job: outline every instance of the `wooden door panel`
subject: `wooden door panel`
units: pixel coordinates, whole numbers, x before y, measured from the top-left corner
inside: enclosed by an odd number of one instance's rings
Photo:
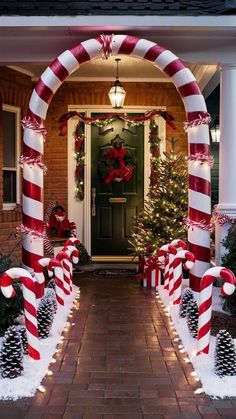
[[[126,122],[121,120],[117,120],[108,127],[100,127],[92,126],[91,130],[92,138],[92,188],[96,188],[96,216],[92,218],[92,255],[127,255],[130,253],[128,240],[131,236],[131,232],[133,223],[134,216],[137,214],[137,210],[143,206],[143,150],[144,144],[143,131],[143,126],[137,127],[128,127]],[[120,182],[114,181],[108,184],[104,182],[98,172],[98,162],[102,155],[111,147],[111,141],[118,137],[123,141],[126,149],[130,150],[136,161],[132,179],[128,182],[122,181]],[[109,198],[126,199],[125,203],[110,203]],[[99,116],[98,114],[92,116]]]

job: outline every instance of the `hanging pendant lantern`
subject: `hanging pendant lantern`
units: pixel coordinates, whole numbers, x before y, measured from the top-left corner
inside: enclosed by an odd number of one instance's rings
[[[117,67],[116,80],[114,84],[111,88],[108,93],[109,98],[112,108],[118,109],[123,107],[126,94],[126,93],[122,85],[119,80],[118,64],[119,64],[120,59],[116,59],[115,61],[117,62]]]

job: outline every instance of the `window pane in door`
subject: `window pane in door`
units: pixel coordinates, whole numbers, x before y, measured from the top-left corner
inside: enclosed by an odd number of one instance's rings
[[[15,203],[16,201],[16,171],[3,170],[3,202],[6,203]]]
[[[3,111],[3,136],[4,140],[3,147],[3,166],[11,168],[16,167],[16,158],[15,154],[16,150],[16,126],[15,122],[16,114],[13,112],[7,111]]]

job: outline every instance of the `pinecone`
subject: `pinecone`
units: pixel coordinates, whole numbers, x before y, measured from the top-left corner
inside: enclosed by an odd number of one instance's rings
[[[55,282],[54,278],[51,278],[47,284],[47,288],[52,288],[55,292],[56,285],[55,287]]]
[[[17,331],[15,326],[10,326],[7,330],[4,336],[4,340],[1,351],[0,356],[0,360],[1,374],[3,378],[15,378],[21,375],[23,368],[23,351],[21,337],[19,332]]]
[[[179,317],[181,318],[185,318],[186,316],[186,312],[189,301],[190,302],[194,301],[194,296],[192,291],[190,288],[186,288],[182,296],[179,311]]]
[[[48,337],[51,329],[54,317],[54,305],[52,299],[43,297],[40,302],[38,309],[37,315],[38,327],[39,338],[43,339]]]
[[[23,354],[28,354],[28,342],[26,330],[26,327],[22,325],[18,325],[20,326],[16,326],[16,329],[20,334],[23,350]]]
[[[199,318],[198,311],[198,306],[195,300],[188,302],[186,313],[187,322],[189,331],[192,337],[197,338],[198,328],[198,316]]]
[[[218,376],[222,377],[227,376],[232,376],[236,375],[236,351],[234,343],[232,337],[227,330],[220,330],[217,335],[216,339],[215,356],[215,372]]]
[[[55,291],[54,292],[53,288],[46,288],[45,290],[45,294],[43,298],[51,301],[53,305],[54,314],[56,314],[57,310],[57,303]]]

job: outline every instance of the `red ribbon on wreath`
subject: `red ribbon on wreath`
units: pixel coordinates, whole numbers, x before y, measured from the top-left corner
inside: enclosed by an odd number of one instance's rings
[[[114,160],[119,162],[119,168],[111,166],[107,168],[107,174],[104,178],[104,183],[108,184],[115,180],[120,181],[122,180],[128,182],[130,181],[133,175],[133,167],[130,165],[126,164],[125,159],[127,152],[125,148],[120,144],[117,144],[111,148],[106,152],[105,157],[105,158],[108,163],[109,160],[114,161]]]

